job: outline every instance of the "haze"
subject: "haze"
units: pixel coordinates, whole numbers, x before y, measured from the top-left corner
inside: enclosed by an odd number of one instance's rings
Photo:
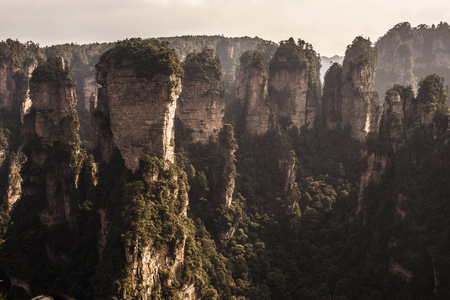
[[[293,37],[303,39],[312,44],[321,55],[331,56],[336,54],[343,55],[348,44],[358,35],[369,37],[374,42],[397,23],[407,21],[413,25],[437,23],[450,20],[450,2],[442,0],[430,1],[413,0],[409,1],[377,1],[361,0],[356,2],[351,0],[329,1],[304,0],[300,1],[288,0],[139,0],[101,0],[97,1],[77,0],[62,1],[58,0],[1,0],[0,21],[0,39],[14,38],[24,42],[30,40],[46,45],[75,42],[81,44],[95,42],[114,41],[131,37],[154,37],[188,35],[213,35],[222,34],[229,37],[240,36],[257,36],[277,42]]]

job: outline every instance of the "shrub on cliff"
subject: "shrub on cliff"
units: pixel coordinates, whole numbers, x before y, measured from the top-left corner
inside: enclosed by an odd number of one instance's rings
[[[184,73],[186,78],[193,79],[205,79],[209,81],[221,82],[223,77],[222,72],[221,62],[219,58],[212,49],[205,49],[198,53],[193,52],[187,55],[185,62],[183,64]]]
[[[69,69],[65,66],[62,58],[58,57],[50,57],[46,62],[42,63],[34,70],[32,75],[31,82],[41,83],[44,82],[55,82],[59,85],[66,86],[74,86],[74,83],[69,75]]]
[[[109,64],[113,64],[117,68],[133,68],[137,76],[152,79],[155,74],[175,75],[182,78],[183,72],[178,57],[174,50],[167,47],[167,43],[161,42],[157,40],[143,40],[140,38],[133,38],[118,42],[112,49],[107,51],[100,57],[100,61],[95,67],[100,68]]]
[[[312,45],[300,39],[298,41],[297,45],[292,37],[288,41],[281,41],[279,46],[276,51],[270,63],[270,71],[272,72],[281,69],[286,69],[291,70],[307,68],[317,65],[320,70],[320,59],[316,53],[313,49]]]
[[[376,69],[378,62],[378,57],[376,49],[372,47],[371,41],[362,37],[363,36],[358,36],[353,40],[352,44],[348,46],[345,55],[345,60],[350,62],[353,66],[362,67],[366,65],[374,66]]]

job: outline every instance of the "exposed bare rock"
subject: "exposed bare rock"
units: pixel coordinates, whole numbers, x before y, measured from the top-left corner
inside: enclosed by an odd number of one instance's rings
[[[172,161],[174,152],[174,118],[176,106],[176,101],[181,91],[181,70],[175,54],[169,49],[160,45],[155,41],[148,41],[147,47],[141,52],[133,53],[132,46],[125,41],[104,54],[97,65],[97,81],[101,86],[98,93],[98,102],[95,110],[90,112],[94,115],[93,126],[97,136],[93,136],[93,145],[98,147],[95,150],[101,161],[106,162],[110,159],[112,145],[119,150],[125,162],[126,167],[136,172],[139,165],[139,159],[146,155],[154,155],[166,160]],[[122,51],[130,51],[129,56],[121,52]],[[167,57],[170,57],[170,62],[166,61]]]
[[[92,94],[96,94],[96,86],[95,69],[92,65],[89,69],[90,74],[86,74],[86,76],[83,81],[83,85],[84,103],[84,108],[89,111],[91,107],[90,104],[90,98]]]
[[[170,285],[177,280],[181,280],[183,261],[184,263],[184,242],[173,250],[167,244],[162,246],[158,249],[152,246],[147,247],[141,251],[136,248],[128,249],[130,248],[125,249],[125,256],[127,261],[128,277],[130,286],[129,290],[133,291],[133,295],[128,295],[124,294],[124,298],[130,296],[134,298],[141,293],[142,297],[139,298],[144,300],[151,299],[151,293],[156,284],[160,283],[164,285]],[[191,293],[190,291],[187,296],[190,297]]]
[[[28,111],[31,105],[31,102],[29,98],[29,82],[32,73],[36,66],[33,62],[26,63],[22,68],[13,67],[10,61],[7,61],[0,64],[0,108],[5,109],[10,114],[9,118],[18,118],[20,117],[23,122],[23,117]]]
[[[249,51],[242,54],[240,61],[241,61],[237,83],[237,87],[236,98],[241,102],[244,109],[242,118],[245,132],[260,135],[264,134],[270,129],[270,110],[268,104],[268,62],[259,51]]]
[[[232,202],[235,185],[236,168],[235,165],[235,153],[237,146],[234,136],[233,128],[230,124],[225,124],[219,135],[219,153],[213,175],[214,177],[214,193],[215,201],[220,205],[225,205],[226,208],[230,207]]]
[[[408,270],[403,267],[398,263],[394,262],[391,262],[389,265],[389,272],[400,276],[408,282],[410,282],[413,278],[413,273],[409,270]]]
[[[30,113],[26,116],[23,130],[24,144],[28,154],[28,159],[43,168],[43,172],[45,188],[45,197],[46,205],[39,213],[40,221],[49,227],[59,224],[67,224],[72,227],[76,225],[77,204],[77,187],[79,160],[79,141],[78,132],[79,126],[77,114],[75,109],[77,101],[74,85],[66,70],[62,59],[54,57],[39,66],[33,73],[30,86],[30,96],[33,104]],[[33,186],[24,186],[27,195],[33,194]],[[36,178],[29,178],[26,180],[36,180]]]
[[[396,25],[377,41],[376,46],[378,52],[379,62],[375,83],[375,87],[382,95],[386,91],[391,88],[393,84],[411,85],[414,92],[417,92],[418,84],[423,77],[432,74],[437,74],[444,77],[447,83],[450,79],[448,71],[450,67],[449,41],[450,37],[450,27],[448,23],[442,22],[440,24],[429,26],[423,24],[413,28],[409,22],[404,22]]]
[[[342,69],[336,65],[331,69],[326,79],[331,80],[329,83],[325,82],[324,95],[322,100],[323,106],[323,113],[325,122],[329,128],[342,127],[340,128],[350,127],[352,136],[360,141],[364,141],[369,132],[377,132],[380,113],[380,103],[378,97],[378,93],[374,90],[373,85],[377,60],[376,50],[371,47],[370,41],[358,36],[347,49]]]
[[[310,44],[308,44],[300,39],[297,45],[292,38],[287,41],[281,43],[270,63],[269,76],[269,93],[272,106],[278,117],[287,118],[287,122],[300,129],[303,126],[310,128],[314,126],[320,99],[320,59]]]
[[[18,153],[11,156],[10,159],[8,179],[7,197],[8,207],[10,211],[13,208],[15,203],[19,200],[22,195],[22,181],[23,183],[22,177],[20,173],[22,166],[25,161],[25,157],[24,157],[23,153]]]
[[[181,122],[183,129],[183,139],[190,143],[194,143],[198,142],[205,143],[211,139],[216,139],[223,124],[223,119],[225,112],[225,93],[222,80],[222,72],[219,57],[215,55],[213,50],[205,50],[199,53],[192,53],[187,56],[183,66],[185,73],[183,80],[183,90],[181,94],[177,105],[176,116]]]

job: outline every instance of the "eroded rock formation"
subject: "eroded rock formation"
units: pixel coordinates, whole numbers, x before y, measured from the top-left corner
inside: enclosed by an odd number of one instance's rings
[[[371,47],[370,41],[358,36],[347,49],[345,58],[342,67],[336,64],[332,66],[326,76],[324,91],[324,95],[322,99],[323,111],[323,117],[328,128],[341,128],[350,127],[352,136],[360,141],[364,141],[369,132],[376,132],[378,128],[380,106],[378,97],[378,93],[374,90],[373,85],[377,60],[376,50]]]
[[[77,209],[77,179],[78,175],[80,143],[78,134],[79,126],[77,114],[75,109],[77,102],[74,84],[69,76],[62,59],[54,57],[41,64],[33,73],[30,86],[30,96],[32,103],[31,112],[24,117],[23,140],[25,151],[29,160],[43,168],[45,179],[45,193],[46,204],[44,209],[39,213],[41,222],[50,227],[57,224],[67,223],[71,227],[75,226]],[[24,194],[29,195],[36,193],[35,187],[24,184]],[[32,182],[35,179],[29,178]]]
[[[304,126],[308,128],[313,128],[320,100],[320,59],[310,44],[308,44],[300,39],[297,45],[292,38],[287,41],[281,42],[270,63],[269,74],[269,90],[270,100],[273,108],[279,118],[287,118],[286,122],[291,124],[299,129]]]
[[[202,52],[189,54],[186,59],[183,65],[185,73],[182,84],[184,89],[181,94],[177,105],[176,116],[180,121],[183,129],[183,136],[179,138],[185,139],[188,143],[206,143],[211,139],[216,139],[223,124],[223,119],[225,112],[225,93],[222,80],[222,71],[219,57],[215,55],[213,50],[203,50]]]
[[[404,22],[396,25],[377,41],[376,46],[378,53],[379,63],[375,83],[375,87],[382,95],[395,84],[408,85],[412,85],[414,92],[417,92],[419,81],[424,77],[434,73],[445,78],[447,83],[450,79],[450,75],[448,71],[450,64],[449,44],[450,36],[450,27],[448,23],[442,22],[437,25],[428,26],[423,24],[416,27],[411,27],[411,23]]]
[[[241,55],[239,73],[237,81],[237,87],[236,98],[242,103],[243,109],[242,116],[244,128],[244,131],[253,134],[261,135],[266,133],[270,127],[270,110],[268,104],[268,62],[259,51],[248,51]]]
[[[97,81],[100,85],[98,93],[98,100],[93,111],[93,126],[95,133],[92,138],[97,156],[104,162],[109,162],[111,153],[108,149],[117,148],[120,152],[127,168],[136,171],[139,165],[139,159],[146,155],[154,155],[173,162],[174,148],[174,118],[177,99],[181,91],[181,76],[182,72],[175,54],[168,48],[149,42],[148,47],[142,52],[135,53],[132,44],[118,43],[115,47],[104,54],[97,65]]]

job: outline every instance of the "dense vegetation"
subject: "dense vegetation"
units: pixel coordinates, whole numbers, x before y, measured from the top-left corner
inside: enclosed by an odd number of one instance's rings
[[[0,284],[3,290],[10,284],[8,276],[29,279],[35,293],[59,292],[81,299],[139,299],[145,291],[143,282],[133,283],[134,270],[129,264],[146,251],[159,251],[172,255],[184,246],[184,262],[180,271],[175,272],[168,265],[158,270],[151,299],[180,299],[180,290],[192,284],[202,299],[258,300],[265,299],[444,299],[450,298],[450,283],[446,280],[450,269],[449,251],[450,149],[447,133],[448,119],[447,94],[442,76],[432,75],[421,80],[416,98],[411,87],[396,85],[389,91],[413,102],[415,115],[404,123],[400,137],[394,136],[385,128],[370,137],[366,144],[352,139],[347,129],[328,130],[317,124],[314,129],[290,128],[280,119],[270,131],[261,136],[245,134],[238,122],[224,127],[217,140],[204,144],[177,143],[175,163],[165,162],[156,157],[144,156],[135,174],[126,168],[117,149],[109,161],[96,166],[91,155],[59,141],[49,145],[36,138],[22,149],[29,158],[45,154],[47,158],[41,166],[30,158],[23,166],[24,185],[29,191],[13,210],[11,223],[4,207],[0,209],[0,233],[7,241],[0,240],[1,258]],[[46,192],[45,181],[49,171],[65,161],[77,165],[70,177],[79,178],[76,229],[65,226],[45,227],[36,213],[45,207]],[[124,55],[131,59],[139,76],[151,77],[157,69],[182,75],[180,64],[173,51],[166,48],[162,41],[131,39],[119,43],[101,57],[100,64],[112,57],[120,64]],[[318,81],[318,57],[310,45],[300,40],[297,44],[291,39],[281,43],[270,64],[271,73],[283,68],[305,70]],[[221,64],[213,49],[187,55],[183,68],[186,76],[203,78],[212,72],[220,83]],[[372,183],[359,195],[360,179],[367,166],[367,155],[386,157],[387,163],[380,183]],[[374,62],[376,55],[368,40],[358,37],[347,50],[347,57],[355,67]],[[267,68],[266,51],[244,52],[239,62],[245,67]],[[52,57],[35,70],[37,80],[59,80],[61,74],[52,73],[52,66],[62,61]],[[332,86],[338,86],[342,66],[334,64],[325,77]],[[419,105],[427,112],[436,107],[432,126],[424,126],[420,120]],[[221,199],[232,178],[237,179],[231,205],[225,205]],[[8,149],[11,137],[10,130],[0,128],[0,150]],[[24,290],[16,287],[8,291],[10,299],[29,299]],[[365,213],[357,214],[358,196],[362,196]],[[229,120],[239,120],[241,111],[230,111]],[[183,130],[177,129],[177,141],[182,139]],[[5,179],[7,171],[0,169],[0,179]],[[108,240],[102,242],[107,227]],[[192,36],[191,42],[203,40]],[[314,81],[315,90],[321,83]],[[154,68],[150,74],[144,68]],[[107,214],[107,224],[101,214]],[[76,55],[70,60],[73,66]]]
[[[362,67],[367,65],[376,67],[378,63],[378,58],[376,50],[372,46],[372,44],[369,39],[366,39],[360,36],[358,36],[353,40],[352,44],[348,46],[345,55],[344,61],[350,62],[353,67]]]
[[[184,73],[187,78],[192,81],[197,79],[206,80],[212,83],[217,83],[221,84],[223,77],[220,59],[219,58],[212,49],[205,49],[198,53],[195,52],[188,54],[183,64]]]
[[[33,75],[30,82],[40,83],[45,82],[53,82],[61,86],[74,86],[73,82],[69,75],[68,67],[65,66],[62,58],[58,57],[51,57],[44,62],[40,63],[38,67],[33,71]]]

